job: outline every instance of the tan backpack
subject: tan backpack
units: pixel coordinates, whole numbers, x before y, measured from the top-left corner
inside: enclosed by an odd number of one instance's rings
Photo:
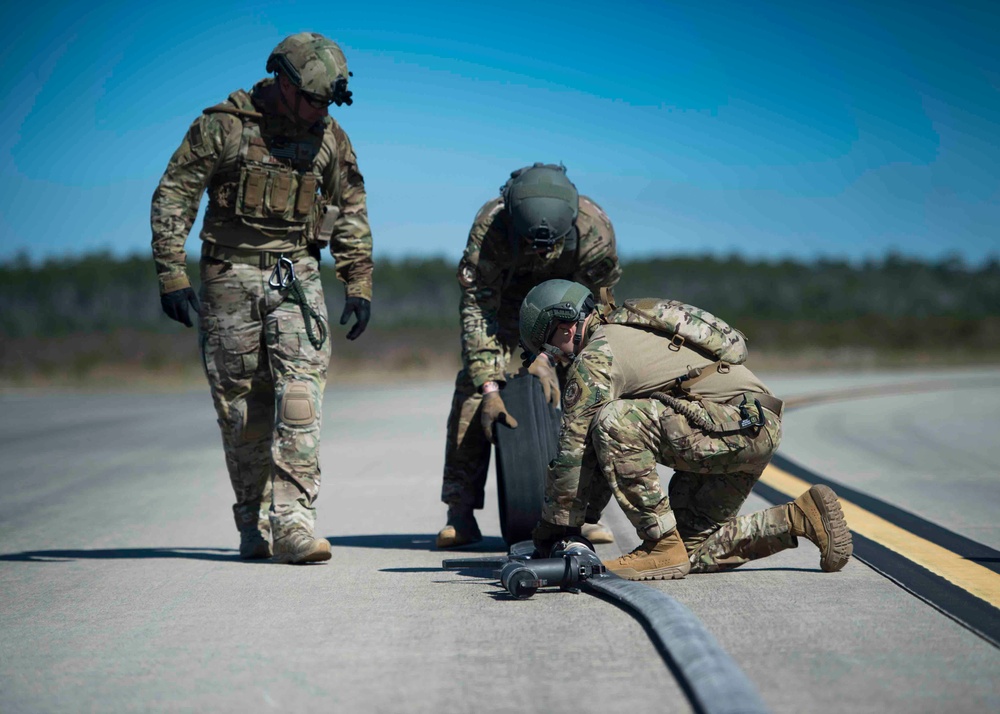
[[[748,356],[747,342],[744,335],[721,319],[702,309],[674,300],[651,298],[627,299],[620,307],[616,307],[609,290],[602,288],[600,312],[603,321],[609,324],[620,324],[648,328],[670,337],[669,349],[678,351],[685,346],[715,361],[738,365],[744,363]]]

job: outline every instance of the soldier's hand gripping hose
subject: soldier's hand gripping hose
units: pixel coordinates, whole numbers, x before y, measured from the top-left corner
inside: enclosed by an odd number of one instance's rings
[[[508,411],[498,391],[493,391],[484,395],[481,410],[481,424],[486,437],[490,443],[495,443],[494,426],[498,421],[513,429],[518,426],[518,422]]]
[[[365,330],[370,319],[371,309],[369,300],[358,297],[347,297],[344,309],[340,319],[340,325],[346,325],[352,313],[356,316],[357,321],[347,334],[347,339],[353,340],[360,336]]]
[[[188,310],[189,306],[200,315],[200,305],[197,295],[190,286],[182,289],[161,294],[161,307],[164,313],[171,319],[190,327],[192,323]]]

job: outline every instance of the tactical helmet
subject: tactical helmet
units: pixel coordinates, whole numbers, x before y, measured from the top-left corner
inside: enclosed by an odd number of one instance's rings
[[[353,75],[348,70],[345,55],[336,43],[317,33],[303,32],[288,36],[275,48],[267,60],[266,71],[281,73],[303,93],[317,102],[352,105],[352,93],[347,88],[348,77]]]
[[[536,163],[531,166],[522,168],[512,172],[510,180],[500,189],[516,234],[530,241],[535,250],[550,250],[557,241],[565,236],[572,230],[579,211],[579,196],[575,185],[567,179],[565,166],[560,165]]]
[[[574,345],[579,345],[583,336],[582,322],[593,312],[595,305],[594,298],[589,289],[579,283],[560,279],[553,279],[541,283],[530,290],[524,298],[519,312],[519,331],[522,346],[533,355],[544,351],[557,356],[563,356],[562,351],[547,343],[557,323],[577,322],[579,326],[574,341]]]

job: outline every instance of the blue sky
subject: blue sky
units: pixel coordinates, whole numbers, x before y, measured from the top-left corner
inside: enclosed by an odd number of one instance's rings
[[[255,2],[179,2],[143,7],[136,2],[4,4],[0,128],[0,261],[24,250],[34,259],[108,249],[118,254],[149,252],[148,200],[173,150],[199,111],[263,77],[266,56],[285,35],[304,30],[323,32],[343,45],[351,67],[355,105],[332,109],[353,140],[367,182],[376,256],[442,255],[457,259],[478,206],[495,195],[511,170],[536,161],[563,162],[576,186],[603,206],[615,225],[622,255],[737,253],[752,258],[880,257],[890,250],[931,259],[955,254],[975,263],[1000,250],[1000,4],[927,2],[463,2],[410,3],[369,1],[364,3]],[[198,220],[187,250],[198,251]]]

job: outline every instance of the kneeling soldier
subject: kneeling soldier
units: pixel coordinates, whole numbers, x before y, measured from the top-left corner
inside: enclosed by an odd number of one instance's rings
[[[819,546],[823,571],[840,571],[851,556],[852,540],[835,493],[825,485],[814,486],[792,502],[740,517],[738,512],[780,443],[782,403],[743,363],[748,355],[743,335],[706,311],[675,301],[654,299],[628,300],[621,308],[597,304],[586,286],[564,280],[550,280],[535,287],[526,295],[519,314],[522,344],[532,353],[544,353],[569,366],[562,403],[564,414],[558,455],[548,467],[542,516],[533,534],[536,546],[544,553],[560,538],[578,533],[591,500],[610,490],[643,541],[633,552],[604,565],[629,580],[680,579],[690,572],[710,572],[729,568],[797,546],[797,537],[804,537]],[[655,464],[659,462],[676,470],[667,490],[660,483]]]

